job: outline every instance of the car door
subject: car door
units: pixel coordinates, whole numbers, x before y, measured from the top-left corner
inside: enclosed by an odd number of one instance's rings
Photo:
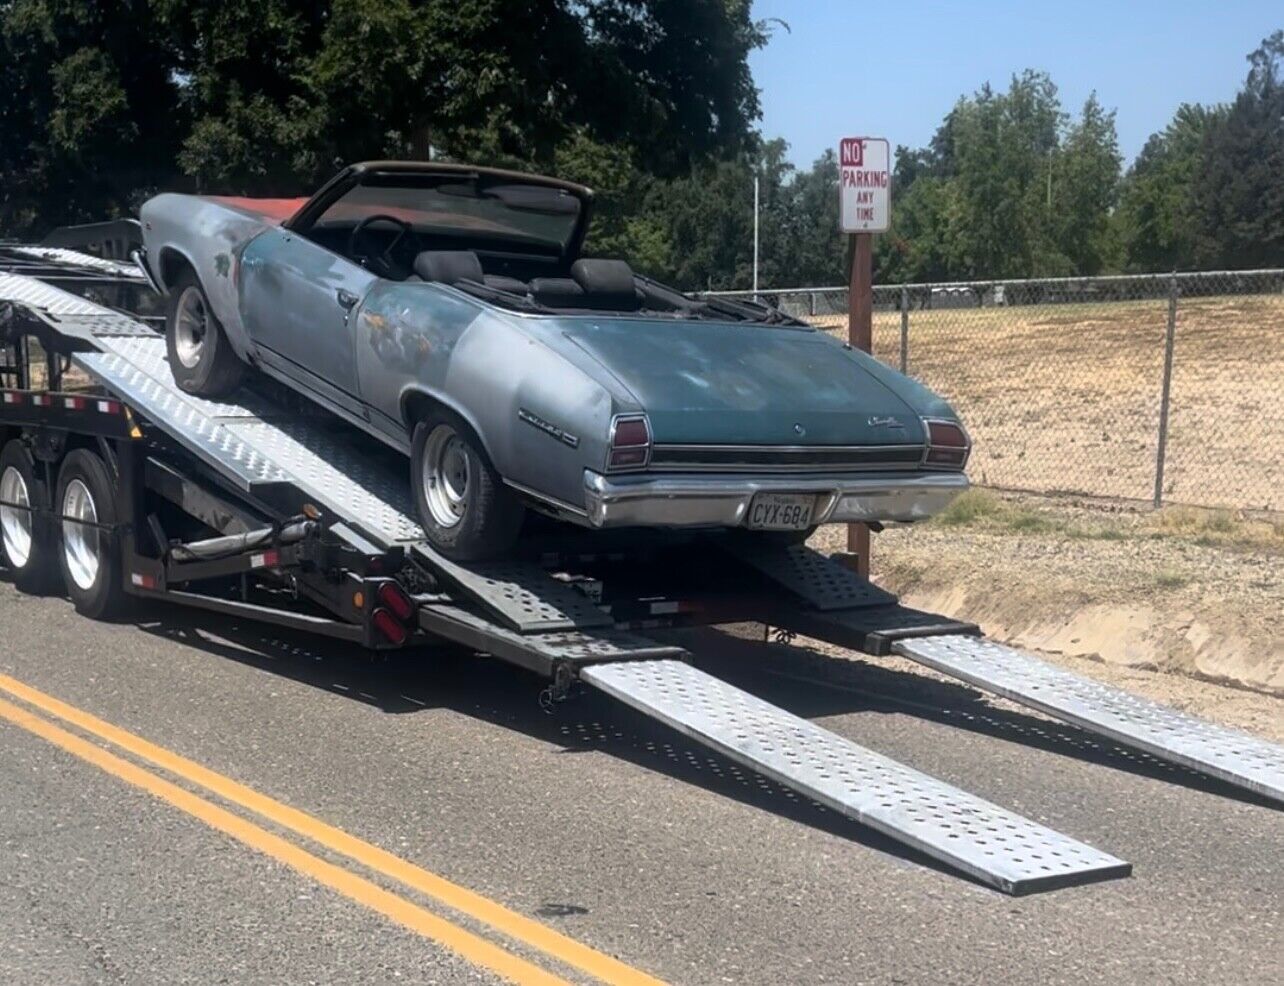
[[[357,311],[365,295],[378,280],[375,274],[287,229],[273,229],[252,240],[242,256],[238,290],[242,319],[259,359],[274,371],[354,415],[363,416],[354,356],[354,335]]]

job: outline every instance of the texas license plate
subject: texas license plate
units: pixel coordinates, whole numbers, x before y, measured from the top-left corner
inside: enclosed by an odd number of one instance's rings
[[[758,530],[802,530],[811,526],[816,497],[809,494],[789,494],[759,493],[752,499],[746,523],[747,528]]]

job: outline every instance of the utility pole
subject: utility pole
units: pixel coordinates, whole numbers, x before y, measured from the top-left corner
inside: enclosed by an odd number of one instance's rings
[[[753,255],[752,284],[754,302],[758,301],[759,277],[759,172],[755,167],[753,186],[754,193],[753,210]]]

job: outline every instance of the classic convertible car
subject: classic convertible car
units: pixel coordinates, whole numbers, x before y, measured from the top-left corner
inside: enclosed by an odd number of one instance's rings
[[[950,407],[925,387],[805,324],[758,304],[694,299],[633,272],[624,260],[581,257],[593,195],[589,189],[553,178],[443,163],[373,162],[348,166],[307,201],[161,194],[141,209],[148,275],[168,297],[167,350],[176,381],[191,394],[217,398],[234,390],[252,365],[411,457],[410,478],[425,531],[439,551],[462,560],[497,556],[512,548],[528,508],[587,527],[738,527],[799,537],[823,522],[912,522],[931,516],[965,487],[969,439]]]

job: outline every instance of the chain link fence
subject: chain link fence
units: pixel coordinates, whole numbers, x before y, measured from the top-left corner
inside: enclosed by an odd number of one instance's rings
[[[874,288],[873,354],[950,399],[976,442],[968,473],[979,485],[1046,494],[1061,493],[1221,508],[1284,512],[1284,270],[881,286]],[[846,338],[846,287],[758,291],[758,299]],[[754,297],[753,292],[714,292],[726,296]]]

